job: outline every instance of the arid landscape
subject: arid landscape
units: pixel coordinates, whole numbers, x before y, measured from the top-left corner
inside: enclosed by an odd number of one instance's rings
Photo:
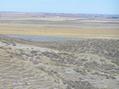
[[[39,13],[29,13],[7,12],[0,12],[0,89],[118,89],[119,87],[119,16],[113,15],[103,15],[73,14]]]
[[[44,13],[30,13],[6,12],[1,12],[0,15],[0,33],[3,34],[12,34],[29,35],[35,35],[52,36],[57,36],[74,37],[95,37],[93,38],[98,37],[119,37],[119,16],[113,15],[115,16],[108,15],[110,16],[100,15],[96,15],[78,14],[68,14]]]

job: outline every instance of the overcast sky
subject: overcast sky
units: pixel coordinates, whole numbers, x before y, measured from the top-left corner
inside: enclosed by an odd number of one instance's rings
[[[9,11],[26,12],[46,12],[63,13],[82,13],[99,14],[119,14],[119,0],[0,0],[0,11]]]

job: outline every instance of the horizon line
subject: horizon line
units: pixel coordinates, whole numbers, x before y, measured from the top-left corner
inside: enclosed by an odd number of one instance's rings
[[[76,15],[77,14],[81,14],[94,15],[114,15],[118,16],[119,14],[109,14],[97,13],[82,13],[76,12],[78,13],[65,12],[47,12],[43,11],[45,12],[37,11],[0,11],[1,12],[16,13],[45,13],[54,14],[52,13],[57,14],[71,14]]]

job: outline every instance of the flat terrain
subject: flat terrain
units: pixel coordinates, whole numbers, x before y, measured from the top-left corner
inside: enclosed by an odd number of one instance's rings
[[[17,13],[2,13],[1,11],[0,16],[0,34],[14,34],[31,35],[35,35],[52,36],[57,36],[74,37],[94,37],[92,38],[99,37],[116,37],[114,38],[119,37],[119,20],[118,16],[114,16],[92,15],[83,15],[63,14],[58,14],[38,13]]]
[[[0,24],[0,34],[12,34],[27,35],[37,35],[52,36],[59,36],[74,37],[119,37],[119,29],[111,29],[109,28],[110,29],[98,28],[74,28],[70,27],[72,28],[68,27],[50,27],[44,26],[34,25],[26,24],[28,25],[16,24]]]

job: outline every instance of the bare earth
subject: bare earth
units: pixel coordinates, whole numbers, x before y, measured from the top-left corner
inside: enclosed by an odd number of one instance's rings
[[[1,36],[0,39],[0,89],[118,89],[119,85],[119,40],[115,39],[80,39],[79,41],[47,42],[31,42],[12,38],[8,38],[4,36]]]
[[[88,17],[88,19],[83,17],[79,18],[78,16],[58,16],[50,14],[45,15],[41,16],[38,14],[33,14],[15,13],[12,14],[8,13],[0,13],[0,89],[119,89],[119,19],[113,19],[110,17],[97,17],[93,18]],[[27,40],[22,37],[27,37],[28,35],[32,37],[37,35],[38,36],[49,36],[70,38],[65,40],[58,41],[56,37],[55,40],[43,41],[39,40],[37,41]],[[76,40],[70,39],[71,36]],[[18,34],[19,36],[15,38]],[[20,35],[22,38],[21,40]]]

